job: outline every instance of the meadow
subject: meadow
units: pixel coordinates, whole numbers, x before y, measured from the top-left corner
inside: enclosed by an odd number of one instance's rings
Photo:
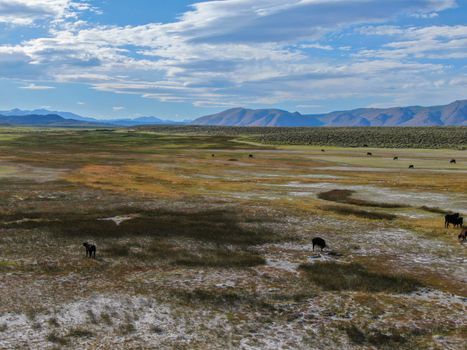
[[[0,128],[0,294],[0,348],[140,349],[144,348],[179,349],[463,349],[467,336],[466,246],[456,241],[460,228],[444,228],[444,213],[455,212],[467,214],[467,176],[466,128],[297,129],[176,127],[145,127],[133,129],[52,129]],[[97,244],[97,259],[86,259],[83,241]],[[324,237],[329,247],[322,252],[312,250],[311,238]]]

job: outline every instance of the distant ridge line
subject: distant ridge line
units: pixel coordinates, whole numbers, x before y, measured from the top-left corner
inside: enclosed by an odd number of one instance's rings
[[[381,108],[362,108],[345,111],[337,111],[324,114],[301,114],[297,112],[293,113],[278,109],[257,109],[235,108],[229,109],[222,112],[195,119],[191,124],[196,125],[229,126],[245,126],[252,127],[256,126],[269,127],[306,127],[329,126],[340,126],[344,127],[357,126],[467,126],[467,100],[458,100],[446,105],[427,107],[418,106]]]

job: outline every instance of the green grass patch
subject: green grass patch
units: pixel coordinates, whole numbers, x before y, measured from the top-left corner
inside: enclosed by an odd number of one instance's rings
[[[66,338],[59,335],[55,332],[51,332],[53,333],[48,334],[46,338],[49,342],[57,344],[63,346],[67,345],[69,342],[70,341]]]
[[[207,250],[198,255],[191,255],[186,257],[180,258],[175,261],[176,264],[191,267],[213,267],[228,268],[232,267],[237,268],[251,267],[259,265],[265,264],[265,259],[261,256],[255,253],[244,251],[220,250]]]
[[[384,208],[400,208],[407,207],[406,205],[390,203],[378,202],[368,201],[360,199],[350,198],[356,192],[352,190],[335,189],[330,191],[324,192],[318,194],[318,198],[325,200],[330,201],[347,204],[362,206]]]
[[[437,207],[433,207],[423,206],[419,208],[421,209],[430,212],[434,213],[445,214],[452,214],[452,211],[443,210],[443,209]]]
[[[325,290],[338,291],[348,290],[352,291],[375,292],[406,293],[414,291],[421,287],[421,283],[411,277],[400,275],[390,275],[382,273],[370,272],[363,266],[357,263],[343,264],[332,262],[319,262],[312,264],[304,264],[299,267],[307,279],[316,284]]]
[[[341,215],[350,215],[368,219],[377,220],[393,220],[397,218],[396,215],[378,212],[373,212],[349,207],[339,206],[322,206],[321,209],[334,212]]]
[[[127,335],[136,332],[136,328],[133,323],[128,322],[128,323],[123,324],[118,327],[118,333],[121,335]]]
[[[130,255],[130,251],[131,251],[129,246],[125,244],[121,244],[117,243],[113,243],[109,244],[103,249],[102,250],[104,254],[114,257],[127,257]]]
[[[73,328],[67,333],[67,337],[80,338],[89,338],[94,336],[94,333],[91,331],[87,330],[83,328]]]
[[[155,239],[172,238],[187,238],[214,243],[242,245],[256,245],[278,241],[279,237],[268,230],[262,229],[260,225],[253,228],[244,228],[241,223],[253,220],[233,211],[223,210],[187,211],[171,211],[160,209],[152,211],[141,211],[139,216],[131,220],[125,221],[118,225],[109,220],[100,220],[104,218],[119,215],[135,214],[136,209],[125,209],[108,212],[95,212],[83,214],[65,213],[59,215],[45,212],[33,213],[18,213],[0,216],[0,228],[45,229],[58,236],[77,239],[88,237],[94,239],[104,239],[140,237],[150,237]],[[127,254],[126,248],[117,246],[108,248],[115,254]],[[28,221],[21,221],[25,218],[32,219]]]

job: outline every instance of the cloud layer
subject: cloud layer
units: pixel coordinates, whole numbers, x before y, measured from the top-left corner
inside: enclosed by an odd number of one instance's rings
[[[47,35],[14,44],[0,44],[0,77],[27,81],[32,90],[34,82],[53,81],[61,83],[80,82],[98,90],[137,95],[162,101],[191,103],[196,106],[272,105],[290,101],[313,103],[320,100],[370,96],[402,103],[415,98],[445,95],[458,96],[466,83],[465,60],[467,56],[467,26],[399,26],[391,24],[399,18],[435,18],[438,12],[457,6],[454,0],[416,0],[404,1],[382,0],[240,0],[206,1],[197,3],[174,23],[152,23],[136,26],[112,26],[89,23],[79,18],[82,11],[95,10],[87,2],[66,0],[0,0],[0,23],[19,26],[34,26],[48,17]],[[377,38],[380,43],[370,48],[357,44],[366,38]],[[458,60],[459,65],[446,64],[445,59]]]

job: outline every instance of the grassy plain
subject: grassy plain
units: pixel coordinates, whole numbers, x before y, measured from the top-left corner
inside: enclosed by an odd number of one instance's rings
[[[444,212],[456,211],[467,214],[467,153],[459,149],[422,149],[258,144],[258,136],[237,132],[197,133],[174,129],[109,130],[4,128],[0,130],[0,189],[2,193],[0,212],[0,348],[120,348],[217,349],[221,348],[296,349],[376,348],[405,349],[461,349],[466,340],[467,280],[465,247],[456,241],[459,229],[444,229]],[[85,259],[83,241],[94,242],[98,248],[97,260]],[[311,237],[322,236],[330,247],[322,253],[312,251]]]

